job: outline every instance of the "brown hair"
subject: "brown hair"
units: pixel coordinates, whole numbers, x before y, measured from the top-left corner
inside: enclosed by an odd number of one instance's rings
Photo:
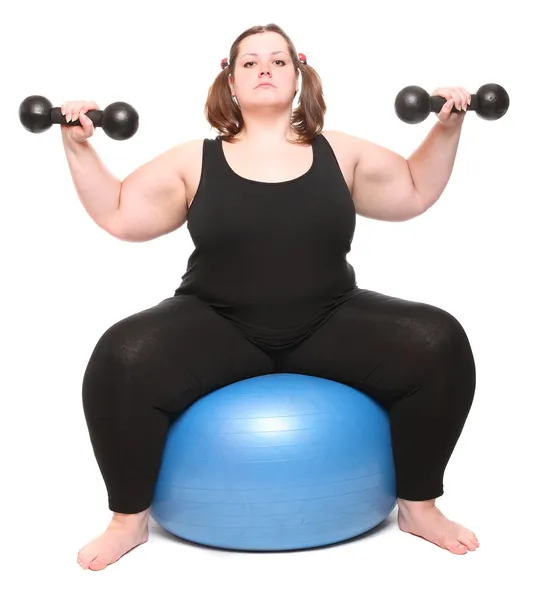
[[[232,44],[228,61],[228,67],[221,70],[210,87],[205,106],[205,115],[211,126],[219,132],[221,139],[230,141],[243,130],[244,123],[241,111],[232,98],[228,80],[228,73],[234,76],[236,59],[241,41],[251,35],[267,32],[274,32],[280,34],[287,42],[291,58],[296,72],[300,71],[302,80],[301,90],[298,106],[293,110],[290,121],[293,129],[299,136],[295,143],[308,144],[322,131],[326,109],[323,93],[321,80],[317,72],[310,66],[301,62],[297,55],[295,47],[288,35],[276,24],[272,23],[264,26],[254,26],[241,33]]]

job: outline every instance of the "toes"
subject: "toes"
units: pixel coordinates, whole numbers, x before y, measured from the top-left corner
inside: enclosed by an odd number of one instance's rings
[[[463,555],[467,553],[468,551],[467,547],[462,543],[460,542],[456,542],[448,547],[447,549],[451,552],[458,555]]]
[[[108,565],[108,563],[107,562],[96,559],[89,564],[89,569],[93,571],[97,571],[105,569]]]
[[[98,555],[93,555],[90,560],[86,557],[79,555],[77,561],[82,568],[86,570],[98,571],[103,569],[108,566],[109,562],[101,559]]]
[[[98,555],[94,553],[88,553],[85,548],[79,552],[77,560],[78,563],[82,568],[87,569],[90,567],[91,563],[97,559]]]
[[[471,550],[477,549],[480,545],[479,541],[473,531],[465,529],[462,533],[461,537],[459,537],[459,541],[463,543]]]
[[[467,536],[463,536],[459,537],[459,542],[465,546],[469,551],[475,551],[479,546],[478,540],[472,538]]]

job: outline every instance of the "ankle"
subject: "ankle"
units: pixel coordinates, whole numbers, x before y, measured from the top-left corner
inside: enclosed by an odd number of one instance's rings
[[[398,498],[397,501],[398,506],[401,511],[410,512],[425,511],[430,509],[435,508],[435,499],[420,501],[414,501]]]
[[[149,509],[148,509],[139,513],[132,514],[116,513],[118,512],[113,513],[112,522],[122,525],[126,525],[133,526],[131,525],[143,526],[148,525],[149,515]]]

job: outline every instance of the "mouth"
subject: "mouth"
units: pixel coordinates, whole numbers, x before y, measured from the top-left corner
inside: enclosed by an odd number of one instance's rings
[[[263,83],[256,86],[257,88],[266,87],[275,87],[274,85],[267,83]]]

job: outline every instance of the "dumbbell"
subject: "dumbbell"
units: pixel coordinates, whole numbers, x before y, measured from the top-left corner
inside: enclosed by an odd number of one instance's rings
[[[95,127],[102,127],[103,131],[112,139],[122,141],[130,138],[137,132],[139,125],[139,116],[136,110],[130,105],[124,102],[114,102],[102,110],[90,110],[85,114],[93,123]],[[53,107],[51,103],[47,98],[37,95],[32,95],[23,100],[19,108],[19,118],[25,129],[32,133],[41,133],[47,130],[54,124],[70,126],[81,126],[80,121],[78,120],[67,123],[60,107]]]
[[[397,94],[394,105],[397,116],[405,123],[414,124],[420,123],[428,117],[430,112],[439,113],[447,100],[440,96],[431,96],[421,87],[412,85],[404,88]],[[471,104],[467,106],[467,110],[474,110],[481,119],[492,121],[499,119],[505,115],[509,107],[509,95],[503,87],[494,83],[489,83],[480,87],[475,94],[471,96]],[[460,112],[455,106],[451,112]]]

